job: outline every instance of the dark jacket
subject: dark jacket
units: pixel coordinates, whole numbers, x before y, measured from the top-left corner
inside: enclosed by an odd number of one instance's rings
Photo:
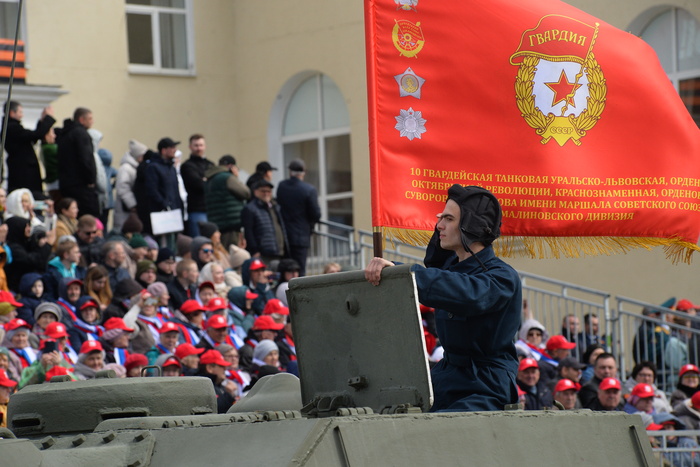
[[[171,281],[166,284],[170,297],[169,303],[172,309],[179,310],[182,305],[186,300],[195,298],[196,290],[196,286],[192,283],[187,290],[185,289],[175,276]]]
[[[205,196],[205,175],[206,171],[214,166],[212,162],[203,157],[191,155],[189,159],[183,163],[180,169],[180,173],[186,190],[188,195],[188,212],[207,212]]]
[[[582,386],[578,394],[578,398],[581,403],[582,407],[586,408],[590,408],[590,406],[597,398],[597,391],[599,386],[602,381],[594,375],[593,377],[589,382]]]
[[[601,404],[597,396],[596,396],[594,400],[591,402],[587,408],[594,411],[615,411],[624,412],[624,403],[621,399],[621,402],[613,409],[612,410],[604,408]]]
[[[477,254],[460,262],[452,252],[427,250],[425,265],[435,264],[435,258],[446,259],[443,268],[414,265],[410,269],[414,272],[420,304],[435,308],[436,330],[445,351],[444,358],[431,370],[435,401],[431,410],[459,410],[464,411],[487,410],[503,410],[506,405],[516,403],[518,398],[515,379],[518,365],[513,339],[519,329],[522,311],[521,286],[520,278],[514,269],[496,257],[492,248],[488,246]],[[485,271],[477,258],[486,266]]]
[[[205,197],[208,220],[216,224],[221,232],[239,231],[242,225],[241,212],[250,196],[250,191],[238,178],[223,166],[216,166],[209,169],[206,173],[207,181],[205,187]]]
[[[553,395],[550,389],[541,381],[535,386],[529,386],[517,379],[517,383],[521,390],[525,391],[525,410],[542,410],[553,406]]]
[[[182,200],[179,195],[177,173],[172,161],[166,161],[161,157],[157,157],[150,160],[145,170],[145,182],[149,213],[163,211],[169,209],[182,209],[183,205]]]
[[[136,205],[137,214],[143,225],[143,232],[148,233],[152,232],[150,220],[150,215],[147,188],[146,185],[146,168],[150,165],[150,161],[156,158],[160,158],[160,155],[150,150],[148,150],[137,167],[136,174],[132,190],[137,204]]]
[[[314,224],[318,222],[321,216],[317,191],[315,187],[295,177],[291,177],[279,184],[277,191],[277,201],[280,206],[289,242],[293,246],[310,247],[310,237]]]
[[[39,163],[33,145],[47,133],[56,121],[53,117],[47,115],[38,121],[35,131],[23,128],[19,120],[12,118],[8,118],[6,138],[4,144],[7,153],[8,181],[8,193],[18,188],[27,188],[34,194],[43,191]]]
[[[59,173],[59,184],[62,191],[68,189],[84,189],[88,184],[96,185],[96,169],[92,139],[83,125],[67,118],[64,122],[64,126],[57,138],[58,149]]]
[[[45,292],[41,297],[37,297],[31,290],[35,282],[42,279],[41,275],[37,273],[29,273],[22,276],[22,277],[19,283],[18,291],[20,295],[18,301],[24,305],[23,307],[17,309],[17,318],[23,319],[34,326],[35,322],[34,314],[34,310],[38,305],[46,300],[42,298],[46,296]]]
[[[284,256],[287,249],[288,244],[284,222],[278,205],[273,202],[272,209],[266,203],[255,197],[242,209],[242,223],[245,230],[246,248],[253,255],[259,253],[265,256]],[[274,222],[278,221],[284,240],[285,249],[280,251],[277,243]]]
[[[14,291],[18,290],[20,279],[26,274],[31,272],[44,273],[48,259],[51,254],[51,245],[47,244],[40,246],[24,236],[25,227],[30,221],[19,217],[12,217],[6,221],[8,228],[7,238],[6,242],[12,252],[12,263],[5,265],[5,270],[9,288]]]

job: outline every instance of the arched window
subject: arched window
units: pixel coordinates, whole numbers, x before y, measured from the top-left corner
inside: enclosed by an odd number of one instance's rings
[[[641,31],[640,37],[651,45],[659,57],[661,63],[669,77],[677,88],[682,99],[698,126],[700,126],[700,23],[686,10],[679,8],[669,8],[660,11],[648,21]]]
[[[329,77],[319,73],[298,76],[289,81],[282,91],[272,115],[274,120],[276,109],[283,116],[277,127],[277,137],[282,147],[277,151],[271,151],[271,161],[279,163],[285,172],[290,161],[301,158],[306,164],[306,181],[318,188],[322,219],[353,226],[350,137],[350,121],[345,101],[339,89]]]

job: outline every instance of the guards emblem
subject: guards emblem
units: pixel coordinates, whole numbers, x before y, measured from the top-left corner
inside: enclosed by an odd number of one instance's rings
[[[416,11],[417,3],[418,5],[418,0],[394,0],[397,5],[397,10],[399,9],[409,11],[411,10]]]
[[[404,20],[395,20],[395,25],[392,31],[392,39],[395,46],[401,55],[411,58],[416,56],[424,46],[425,42],[422,30],[420,27],[420,22],[414,23]]]
[[[541,143],[546,144],[553,138],[561,147],[570,140],[577,146],[582,144],[581,140],[596,124],[604,111],[607,91],[604,75],[595,58],[593,51],[598,32],[599,22],[592,26],[571,18],[557,15],[549,15],[540,19],[537,26],[524,32],[517,50],[510,58],[510,63],[519,67],[515,84],[516,104],[527,124],[536,130],[536,134],[542,137]]]

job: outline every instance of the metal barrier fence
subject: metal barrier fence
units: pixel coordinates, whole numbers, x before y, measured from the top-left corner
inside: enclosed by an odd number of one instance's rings
[[[543,324],[550,335],[562,334],[578,345],[573,354],[580,359],[591,344],[599,344],[618,357],[620,373],[624,381],[635,364],[642,360],[654,361],[658,368],[658,387],[669,393],[675,388],[678,370],[684,363],[700,364],[700,318],[659,306],[624,297],[614,297],[609,293],[520,271],[523,288],[523,298],[532,316]],[[364,268],[373,255],[372,233],[332,222],[322,222],[317,225],[310,250],[307,274],[320,274],[325,264],[332,261],[340,264],[344,270],[355,270]],[[403,262],[422,262],[425,249],[396,241],[387,241],[384,246],[384,257],[389,260]],[[687,327],[680,319],[688,319],[692,322]],[[611,299],[616,305],[613,309]],[[645,307],[649,312],[643,314]]]
[[[677,467],[694,467],[700,465],[700,455],[696,440],[700,434],[700,430],[656,431],[647,430],[647,434],[654,439],[652,449],[660,467],[670,466]]]

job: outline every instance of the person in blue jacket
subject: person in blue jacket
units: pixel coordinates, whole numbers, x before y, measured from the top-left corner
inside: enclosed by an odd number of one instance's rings
[[[496,257],[491,244],[499,236],[502,215],[499,202],[492,193],[481,187],[471,186],[465,187],[456,184],[449,188],[446,205],[440,214],[424,260],[425,267],[416,264],[411,267],[415,277],[420,303],[436,309],[435,313],[437,333],[444,350],[444,358],[431,369],[434,397],[434,401],[431,411],[488,411],[503,410],[507,405],[517,403],[516,377],[518,362],[513,341],[520,325],[522,305],[521,282],[517,272],[510,266]],[[365,269],[365,278],[374,285],[379,285],[382,269],[394,264],[382,258],[374,258]]]

